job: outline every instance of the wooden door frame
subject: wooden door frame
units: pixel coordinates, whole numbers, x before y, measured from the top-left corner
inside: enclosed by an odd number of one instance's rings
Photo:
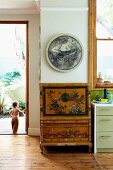
[[[28,30],[29,22],[27,21],[8,21],[4,20],[6,21],[0,21],[0,24],[26,24],[26,114],[25,123],[26,125],[25,130],[28,135],[29,121],[29,52],[28,37]]]

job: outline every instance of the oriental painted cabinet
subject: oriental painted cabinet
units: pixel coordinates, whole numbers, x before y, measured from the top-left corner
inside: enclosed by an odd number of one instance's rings
[[[85,83],[86,84],[80,83],[82,84],[73,84],[63,83],[65,84],[57,83],[53,83],[49,84],[45,83],[41,83],[43,84],[40,84],[40,113],[41,111],[40,120],[40,144],[42,151],[45,146],[75,146],[88,145],[89,147],[89,151],[91,151],[92,144],[91,133],[91,119],[90,98],[90,93],[89,84]]]

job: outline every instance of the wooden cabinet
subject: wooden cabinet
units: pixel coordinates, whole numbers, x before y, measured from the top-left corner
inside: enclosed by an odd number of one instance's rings
[[[69,146],[88,145],[89,147],[89,151],[91,151],[92,144],[91,139],[91,120],[90,99],[90,93],[89,84],[67,84],[69,83],[59,84],[53,83],[49,84],[43,83],[44,84],[40,84],[40,109],[41,113],[40,118],[40,132],[41,130],[40,139],[40,145],[43,151],[43,147],[48,146],[63,146],[67,145]]]
[[[94,126],[94,150],[95,154],[97,152],[113,152],[113,104],[93,104],[94,110],[94,123],[95,121]]]

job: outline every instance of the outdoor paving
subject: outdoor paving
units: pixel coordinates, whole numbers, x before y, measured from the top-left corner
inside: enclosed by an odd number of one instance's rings
[[[0,134],[14,134],[12,133],[11,124],[11,118],[0,118]],[[19,117],[19,125],[17,134],[25,134],[26,133],[25,130],[25,117]]]

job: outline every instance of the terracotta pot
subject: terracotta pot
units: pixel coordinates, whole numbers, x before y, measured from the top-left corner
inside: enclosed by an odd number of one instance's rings
[[[101,78],[97,78],[97,83],[103,83],[103,79]]]

